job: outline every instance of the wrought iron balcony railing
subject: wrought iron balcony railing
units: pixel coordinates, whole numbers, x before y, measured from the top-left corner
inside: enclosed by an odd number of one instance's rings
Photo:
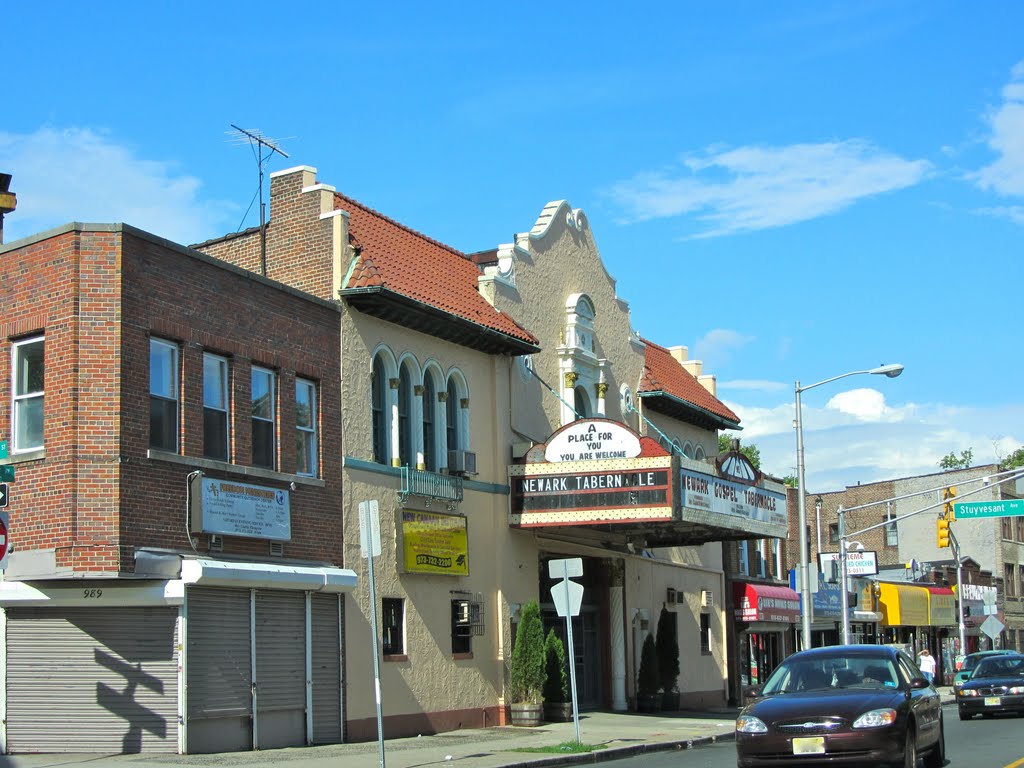
[[[404,465],[401,469],[401,487],[398,494],[399,501],[403,502],[410,496],[418,496],[428,499],[428,504],[435,499],[445,502],[449,509],[453,509],[457,504],[463,500],[463,478],[458,476],[414,469]]]

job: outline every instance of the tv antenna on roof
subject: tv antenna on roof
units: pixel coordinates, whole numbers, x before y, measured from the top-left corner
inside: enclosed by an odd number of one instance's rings
[[[234,124],[230,124],[234,131],[227,133],[236,141],[233,143],[247,143],[253,148],[257,160],[259,177],[260,231],[260,260],[261,274],[265,277],[267,272],[266,255],[266,237],[265,206],[263,195],[264,166],[275,152],[288,159],[288,154],[278,147],[274,141],[255,129],[244,129]]]

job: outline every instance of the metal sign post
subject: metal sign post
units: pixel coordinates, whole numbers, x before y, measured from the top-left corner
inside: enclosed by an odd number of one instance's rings
[[[582,576],[582,557],[549,561],[549,577],[562,579],[562,584],[552,587],[552,596],[558,614],[565,617],[566,624],[572,705],[576,742],[581,743],[580,735],[577,688],[572,620],[573,616],[579,615],[584,590],[581,585],[570,580],[570,576]]]
[[[379,512],[377,499],[359,503],[361,554],[367,561],[368,571],[370,612],[373,652],[373,662],[379,749],[379,765],[384,768],[385,764],[384,740],[383,729],[379,654],[375,587],[373,559],[381,554],[380,537]]]

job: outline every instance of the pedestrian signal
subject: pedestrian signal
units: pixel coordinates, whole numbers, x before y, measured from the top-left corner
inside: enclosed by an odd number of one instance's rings
[[[946,519],[939,519],[937,522],[937,538],[936,543],[939,548],[946,548],[950,547],[950,522]]]

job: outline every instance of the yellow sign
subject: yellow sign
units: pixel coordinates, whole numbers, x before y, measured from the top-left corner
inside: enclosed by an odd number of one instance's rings
[[[410,510],[402,510],[402,534],[405,572],[465,576],[469,574],[467,520],[462,516]]]

